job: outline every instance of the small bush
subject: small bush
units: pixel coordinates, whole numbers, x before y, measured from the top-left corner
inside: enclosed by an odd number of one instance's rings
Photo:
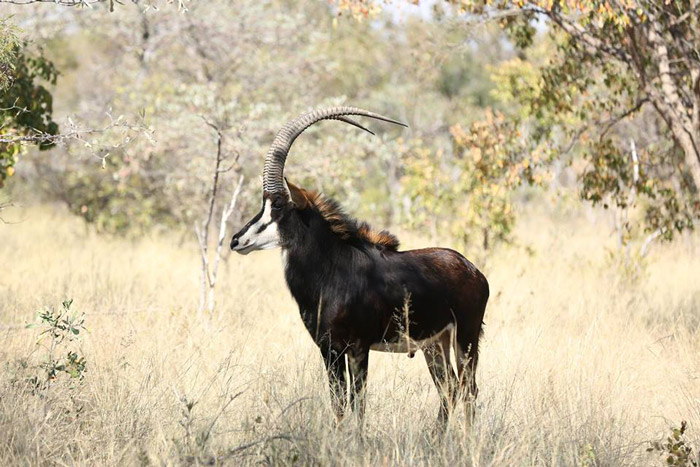
[[[687,442],[684,435],[687,427],[687,422],[682,420],[680,428],[672,427],[672,433],[664,440],[652,442],[650,447],[646,450],[649,452],[655,452],[660,455],[665,457],[665,463],[670,466],[687,467],[699,467],[699,462],[693,453],[693,449]]]
[[[61,374],[65,374],[77,380],[82,380],[86,371],[87,365],[85,358],[79,354],[78,345],[80,341],[80,332],[86,330],[84,313],[79,314],[71,310],[73,300],[63,300],[60,310],[47,307],[37,313],[37,323],[28,324],[27,328],[40,328],[41,330],[37,344],[45,350],[42,361],[38,366],[41,373],[33,378],[37,386],[48,386]]]

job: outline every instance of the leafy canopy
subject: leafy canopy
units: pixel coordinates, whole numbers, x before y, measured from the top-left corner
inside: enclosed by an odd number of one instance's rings
[[[31,55],[26,43],[19,43],[13,28],[4,20],[0,26],[0,101],[0,188],[6,179],[14,174],[14,168],[22,151],[24,136],[53,135],[58,134],[58,125],[52,120],[53,100],[51,93],[45,85],[55,85],[58,73],[52,62],[41,53]],[[48,149],[55,144],[49,139],[36,139],[39,149]]]
[[[639,215],[624,228],[631,232],[638,224],[642,230],[658,232],[669,240],[675,233],[693,227],[700,214],[700,25],[700,4],[692,0],[655,1],[651,0],[448,0],[453,8],[453,18],[467,26],[485,20],[496,21],[517,52],[517,57],[504,61],[493,68],[494,94],[509,126],[514,124],[524,136],[518,139],[521,148],[501,146],[502,158],[518,165],[552,166],[562,162],[573,165],[579,173],[580,195],[591,202],[626,209],[631,205]],[[360,17],[375,14],[378,2],[345,0],[338,2],[339,9]],[[454,137],[455,146],[470,153],[480,147],[474,138]],[[520,171],[526,181],[531,181],[528,171]],[[548,52],[543,54],[541,48],[544,43]]]

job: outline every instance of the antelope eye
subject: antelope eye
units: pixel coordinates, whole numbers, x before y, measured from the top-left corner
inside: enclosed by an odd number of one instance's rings
[[[284,204],[283,200],[279,199],[273,201],[271,206],[273,210],[277,210],[281,209],[284,205]]]

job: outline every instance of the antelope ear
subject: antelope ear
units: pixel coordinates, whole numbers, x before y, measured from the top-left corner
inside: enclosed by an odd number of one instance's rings
[[[291,183],[284,177],[284,187],[287,192],[289,198],[294,205],[298,209],[302,209],[306,208],[309,203],[308,195],[306,190],[302,189]]]
[[[287,178],[285,176],[283,179],[283,187],[288,199],[291,200],[292,198],[291,190],[290,189]]]

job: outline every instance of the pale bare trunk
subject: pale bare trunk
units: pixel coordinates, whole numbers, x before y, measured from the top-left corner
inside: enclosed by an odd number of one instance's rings
[[[684,159],[686,167],[692,178],[698,193],[700,193],[700,151],[693,138],[689,135],[685,129],[676,128],[675,130],[672,129],[674,136],[684,152]],[[697,140],[700,136],[696,134],[695,139]]]
[[[201,283],[199,311],[200,315],[206,308],[211,315],[215,307],[215,291],[217,280],[218,269],[221,257],[222,248],[226,235],[227,222],[235,208],[244,179],[243,175],[239,175],[236,186],[232,193],[229,203],[222,209],[219,221],[219,228],[216,247],[211,263],[209,256],[209,234],[211,225],[216,209],[217,195],[219,191],[219,185],[221,181],[220,174],[231,169],[222,169],[223,153],[222,149],[223,133],[220,127],[202,117],[207,124],[216,131],[217,145],[216,162],[214,168],[206,217],[202,222],[201,227],[195,222],[195,231],[199,245],[201,257]]]
[[[674,138],[683,151],[685,165],[693,180],[696,188],[700,192],[700,70],[694,69],[691,74],[693,79],[693,108],[690,114],[682,102],[679,89],[673,78],[668,50],[659,23],[652,19],[648,34],[648,38],[654,49],[654,57],[658,67],[658,75],[660,82],[660,93],[656,91],[653,84],[647,82],[647,89],[655,106],[669,126]]]
[[[219,226],[219,230],[216,247],[214,254],[213,261],[210,269],[208,262],[206,273],[202,275],[204,281],[201,294],[201,297],[207,301],[200,304],[200,310],[203,310],[205,302],[209,313],[213,313],[215,306],[215,290],[217,282],[218,272],[221,256],[223,244],[226,237],[227,225],[228,220],[235,209],[240,192],[243,184],[244,176],[240,175],[229,203],[221,214]],[[205,299],[205,290],[208,290],[206,294]]]

